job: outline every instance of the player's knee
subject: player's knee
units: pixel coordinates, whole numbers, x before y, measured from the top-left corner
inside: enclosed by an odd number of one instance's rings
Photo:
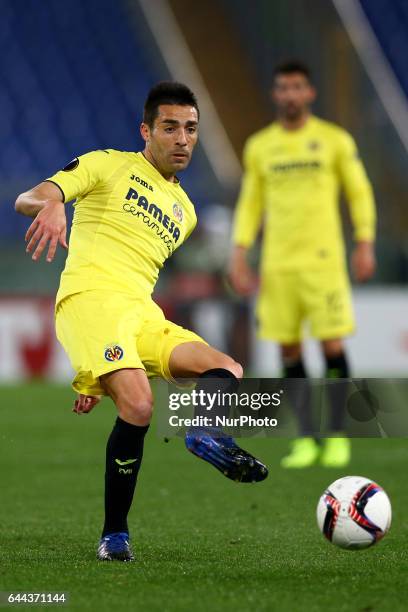
[[[242,379],[244,371],[242,366],[240,363],[233,361],[233,363],[230,370],[234,375],[237,379]]]
[[[326,359],[334,358],[344,353],[344,345],[342,339],[336,339],[334,340],[330,340],[322,341],[322,345],[324,356],[325,354]]]
[[[301,350],[301,343],[295,343],[293,344],[282,344],[280,347],[282,360],[285,362],[287,360],[300,360],[302,351]]]
[[[153,410],[153,395],[145,393],[147,394],[141,394],[130,397],[128,396],[117,400],[117,405],[121,418],[129,422],[139,425],[146,425],[150,423]]]
[[[218,369],[223,369],[228,371],[239,380],[243,377],[243,368],[240,363],[237,362],[227,355],[223,355],[215,367]]]

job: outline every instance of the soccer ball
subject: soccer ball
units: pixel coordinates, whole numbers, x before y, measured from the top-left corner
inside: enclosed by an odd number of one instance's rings
[[[371,546],[380,540],[387,532],[390,526],[392,513],[390,501],[384,490],[377,484],[368,478],[356,476],[347,476],[334,481],[325,491],[319,500],[317,507],[317,521],[320,530],[326,538],[334,544],[345,549],[362,549]]]

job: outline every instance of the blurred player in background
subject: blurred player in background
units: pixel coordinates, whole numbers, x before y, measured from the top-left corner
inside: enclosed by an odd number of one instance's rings
[[[47,261],[52,261],[58,244],[66,248],[66,218],[64,204],[76,198],[69,252],[56,300],[56,329],[58,338],[65,349],[76,372],[72,387],[79,393],[73,409],[77,414],[89,413],[103,395],[109,395],[116,405],[118,416],[107,443],[105,482],[105,521],[98,550],[99,560],[133,561],[127,520],[143,455],[143,445],[152,414],[153,400],[148,377],[157,376],[170,381],[198,377],[197,391],[214,381],[224,390],[235,389],[242,374],[242,367],[230,357],[211,347],[197,335],[169,321],[151,297],[160,270],[167,259],[191,234],[197,222],[194,206],[181,186],[176,174],[188,166],[198,138],[199,111],[195,96],[184,84],[164,82],[151,89],[145,103],[141,134],[145,142],[144,152],[123,152],[110,149],[90,152],[74,160],[46,181],[18,197],[16,211],[35,218],[26,233],[27,249],[37,261],[49,242]],[[186,434],[186,448],[216,467],[227,477],[242,482],[262,480],[268,475],[265,466],[237,446],[231,437],[208,430],[193,431]]]
[[[287,62],[275,68],[272,95],[277,110],[277,120],[248,139],[244,152],[244,174],[233,226],[233,247],[229,271],[232,287],[242,295],[249,295],[256,289],[256,278],[247,261],[247,252],[255,241],[260,225],[264,225],[260,271],[260,285],[257,312],[259,338],[279,342],[284,378],[303,378],[307,376],[302,355],[302,325],[307,320],[313,337],[319,340],[326,364],[326,378],[349,378],[349,368],[342,338],[353,333],[355,327],[338,202],[340,188],[344,189],[347,198],[354,230],[355,247],[352,256],[352,270],[356,281],[363,282],[371,278],[376,268],[373,244],[375,233],[375,209],[372,190],[352,137],[342,128],[313,116],[310,109],[316,95],[308,67],[300,62]],[[281,461],[288,468],[303,468],[320,460],[322,465],[337,467],[346,465],[350,458],[350,442],[342,436],[344,396],[329,387],[331,413],[329,426],[333,435],[326,439],[323,448],[314,440],[310,400],[310,393],[306,393],[299,413],[300,437],[293,442],[291,453]]]

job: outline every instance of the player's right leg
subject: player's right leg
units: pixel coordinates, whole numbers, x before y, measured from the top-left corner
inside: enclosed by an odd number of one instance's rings
[[[314,428],[312,419],[311,400],[311,391],[303,361],[301,344],[298,341],[293,343],[280,345],[280,351],[282,366],[282,376],[286,379],[293,379],[293,387],[289,389],[290,400],[297,416],[300,436],[292,442],[290,453],[281,459],[281,464],[283,468],[296,469],[305,468],[315,464],[320,454],[320,448],[314,437]]]
[[[301,274],[294,272],[263,271],[261,278],[261,288],[257,308],[258,331],[260,338],[277,342],[280,347],[280,355],[282,367],[282,377],[293,380],[289,385],[289,398],[299,423],[300,437],[293,441],[290,454],[282,459],[281,465],[286,468],[298,468],[307,467],[315,462],[319,448],[312,435],[310,389],[303,361],[301,349],[302,325],[304,317],[304,311],[301,290]]]
[[[141,369],[122,369],[105,374],[100,377],[101,384],[106,393],[111,397],[118,411],[118,416],[107,443],[106,454],[105,489],[105,521],[97,556],[101,560],[114,560],[129,561],[133,560],[133,555],[129,545],[129,533],[127,521],[127,516],[131,506],[137,480],[138,473],[142,463],[144,439],[148,429],[152,413],[153,399],[145,371]]]
[[[105,523],[98,555],[100,559],[128,561],[133,558],[129,546],[129,535],[126,519],[131,503],[142,458],[144,437],[150,420],[152,397],[143,364],[138,354],[135,339],[143,323],[144,302],[124,295],[97,290],[74,294],[62,300],[56,308],[56,328],[57,336],[67,353],[76,374],[72,387],[81,395],[110,395],[118,410],[118,416],[107,444],[106,459]]]

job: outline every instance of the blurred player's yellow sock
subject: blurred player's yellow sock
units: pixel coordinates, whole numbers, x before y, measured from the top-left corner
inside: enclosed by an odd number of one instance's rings
[[[323,450],[320,459],[320,463],[325,467],[331,467],[335,468],[339,467],[343,467],[349,464],[351,457],[351,444],[349,439],[344,437],[332,437],[324,440]]]
[[[292,448],[290,454],[284,457],[281,461],[281,466],[290,469],[299,469],[309,467],[316,463],[320,454],[320,448],[319,446],[313,437],[303,437],[297,439],[292,442]]]

